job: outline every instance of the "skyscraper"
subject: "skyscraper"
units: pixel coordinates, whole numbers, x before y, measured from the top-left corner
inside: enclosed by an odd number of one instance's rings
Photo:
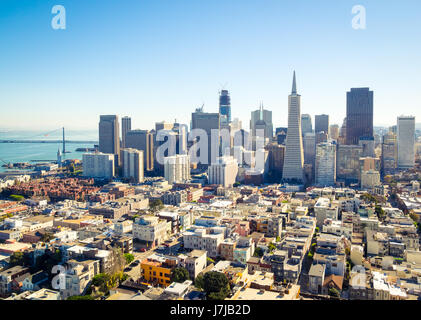
[[[307,114],[302,114],[301,117],[302,129],[302,133],[303,137],[308,133],[312,133],[313,131],[312,124],[312,120],[311,115]]]
[[[164,176],[167,181],[171,184],[184,182],[190,179],[190,160],[189,155],[174,155],[176,156],[164,157]]]
[[[285,146],[277,144],[278,143],[271,143],[266,146],[266,151],[267,149],[269,153],[268,156],[269,165],[269,169],[272,175],[271,176],[274,180],[272,181],[277,182],[281,181],[285,152]]]
[[[335,124],[331,125],[330,124],[329,131],[329,137],[334,140],[338,141],[339,137],[339,125]]]
[[[336,143],[331,141],[327,142],[321,143],[316,146],[316,156],[315,173],[316,185],[321,186],[333,186],[336,182]]]
[[[192,114],[192,129],[201,129],[205,131],[207,135],[208,141],[208,155],[207,164],[213,163],[219,155],[219,141],[220,119],[220,113],[207,113],[203,112],[203,107],[197,109]],[[212,137],[212,131],[214,132]],[[215,140],[217,141],[212,141],[212,139]]]
[[[347,105],[346,128],[346,145],[358,145],[361,137],[373,137],[373,91],[370,91],[369,88],[351,88],[351,92],[347,92]]]
[[[125,141],[126,135],[131,129],[131,118],[126,116],[122,118],[122,148],[126,148]]]
[[[135,183],[139,183],[143,181],[144,177],[144,168],[143,151],[135,149],[128,148],[126,149],[122,149],[122,157],[123,173],[123,177],[130,180]]]
[[[304,163],[314,165],[316,149],[316,137],[314,133],[307,133],[303,138],[304,159]]]
[[[218,157],[214,163],[208,168],[208,176],[209,184],[216,184],[221,185],[224,187],[232,187],[236,180],[237,175],[238,171],[238,165],[237,160],[230,156],[226,156],[222,157]]]
[[[266,110],[264,109],[263,104],[261,104],[259,110],[253,111],[251,112],[250,129],[251,132],[253,137],[256,137],[256,130],[259,129],[263,129],[265,133],[265,138],[267,138],[272,139],[273,135],[273,134],[272,111]]]
[[[286,148],[283,173],[283,179],[290,180],[303,181],[303,173],[304,157],[302,136],[301,127],[300,104],[301,100],[301,96],[297,94],[296,83],[296,76],[294,70],[292,90],[291,95],[289,95],[288,120],[288,129],[286,141]]]
[[[362,146],[356,145],[347,145],[339,144],[337,148],[337,180],[343,182],[347,185],[354,183],[358,183],[359,180],[360,164],[359,160],[362,156],[363,150]]]
[[[393,173],[397,167],[397,138],[396,134],[390,131],[382,137],[382,145],[381,166],[382,174],[385,175]]]
[[[126,133],[126,147],[135,149],[143,151],[144,170],[151,171],[154,169],[154,139],[153,135],[150,131],[146,130],[132,130]]]
[[[229,94],[228,90],[221,90],[219,98],[219,112],[220,116],[221,126],[227,126],[230,122],[231,124],[231,103]]]
[[[398,169],[406,169],[413,168],[415,164],[415,117],[411,116],[399,116],[397,122],[397,129],[398,151]]]
[[[120,134],[118,116],[116,115],[101,115],[99,125],[99,152],[110,154],[114,154],[115,158],[115,164],[119,166],[121,165],[120,152]]]
[[[115,157],[113,154],[95,153],[87,153],[83,154],[83,158],[82,162],[83,168],[83,176],[87,177],[96,178],[109,179],[113,178],[115,171],[114,163]]]
[[[328,134],[329,132],[329,116],[324,114],[320,115],[316,115],[315,118],[315,133],[324,132]]]

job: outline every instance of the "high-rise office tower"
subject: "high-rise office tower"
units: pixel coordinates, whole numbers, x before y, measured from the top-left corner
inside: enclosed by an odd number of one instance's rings
[[[397,120],[397,129],[398,151],[398,169],[406,169],[413,168],[415,164],[415,117],[411,116],[400,116]]]
[[[278,143],[275,142],[271,143],[266,146],[266,150],[268,151],[269,170],[271,173],[273,178],[278,182],[282,179],[282,173],[284,161],[285,151],[285,146],[277,144]]]
[[[122,147],[125,148],[125,140],[127,132],[129,132],[131,129],[131,118],[126,116],[122,118]]]
[[[238,171],[238,165],[237,160],[230,156],[226,156],[222,157],[218,157],[214,163],[208,168],[208,176],[209,184],[216,184],[221,185],[224,187],[232,187],[236,180],[237,175]]]
[[[221,125],[222,127],[226,127],[230,122],[231,124],[231,105],[230,96],[228,90],[221,90],[219,98],[219,110]]]
[[[330,125],[329,130],[329,137],[334,140],[338,141],[339,137],[339,126],[336,124],[332,124],[334,125]]]
[[[123,177],[132,181],[130,182],[139,183],[144,180],[144,167],[143,152],[144,151],[130,148],[125,148],[127,149],[122,149],[122,159],[123,173]]]
[[[323,132],[328,133],[329,131],[329,116],[325,114],[321,114],[323,115],[316,115],[315,118],[315,133]]]
[[[360,164],[359,159],[362,157],[363,149],[360,145],[347,145],[339,144],[337,147],[337,180],[343,182],[347,185],[354,183],[358,183],[359,179]]]
[[[171,184],[176,183],[181,183],[186,181],[190,179],[190,160],[189,155],[174,155],[176,156],[164,157],[164,176],[167,181]]]
[[[307,114],[302,114],[301,117],[302,133],[303,137],[308,133],[312,133],[313,131],[312,124],[312,120],[311,115]]]
[[[94,153],[86,153],[88,154],[83,154],[83,158],[82,162],[83,168],[83,176],[87,177],[96,178],[108,179],[112,179],[115,173],[115,169],[114,164],[115,158],[114,154]]]
[[[375,157],[375,142],[374,137],[361,137],[359,140],[359,144],[362,148],[363,150],[362,157]]]
[[[382,143],[381,167],[382,175],[393,174],[397,167],[397,138],[396,134],[390,131],[382,137]]]
[[[351,145],[358,145],[361,137],[373,137],[373,91],[370,91],[369,88],[351,88],[351,92],[347,92],[347,105],[346,128],[346,144]]]
[[[273,136],[272,111],[266,110],[264,109],[263,104],[261,104],[259,110],[253,111],[251,113],[250,128],[251,134],[252,132],[253,137],[256,137],[256,130],[259,129],[263,129],[265,133],[265,137],[270,139],[271,140]]]
[[[205,131],[208,139],[208,154],[207,165],[213,163],[219,155],[219,143],[220,117],[220,113],[207,113],[203,112],[203,107],[197,109],[192,114],[192,130],[197,129],[201,129]]]
[[[292,91],[289,97],[288,124],[288,129],[286,141],[286,147],[284,164],[283,175],[283,179],[288,180],[303,181],[303,170],[304,160],[303,143],[302,138],[300,108],[301,96],[297,94],[296,83],[296,76],[294,70]]]
[[[99,152],[110,154],[114,154],[115,158],[115,163],[118,167],[121,165],[120,152],[120,134],[118,116],[116,115],[101,115],[99,125]]]
[[[304,158],[304,163],[314,165],[316,149],[316,137],[314,133],[307,133],[303,138]]]
[[[142,130],[136,129],[138,130],[132,130],[126,133],[126,147],[135,149],[143,151],[144,170],[151,171],[154,169],[154,137],[151,131],[146,130]]]
[[[321,143],[316,146],[316,150],[315,173],[316,185],[321,186],[331,186],[335,185],[336,181],[336,143],[331,141],[327,142]]]

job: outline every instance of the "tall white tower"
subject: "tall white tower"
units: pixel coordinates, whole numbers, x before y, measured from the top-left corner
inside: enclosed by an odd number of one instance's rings
[[[292,92],[289,96],[288,121],[288,129],[286,141],[286,147],[283,174],[283,179],[288,180],[294,180],[303,182],[303,172],[304,158],[301,123],[301,112],[300,108],[301,102],[301,96],[297,94],[296,83],[296,76],[294,70]]]

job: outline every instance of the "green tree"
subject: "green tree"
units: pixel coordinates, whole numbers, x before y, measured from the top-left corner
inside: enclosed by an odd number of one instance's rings
[[[126,259],[126,264],[130,264],[135,259],[134,255],[129,253],[125,253],[124,255],[125,261]]]
[[[223,300],[229,295],[230,291],[229,281],[225,274],[218,272],[214,271],[210,271],[205,274],[203,278],[204,291],[205,291],[209,300]]]
[[[253,256],[258,257],[262,257],[264,254],[264,252],[262,248],[258,247],[256,247],[255,251]]]
[[[177,267],[173,269],[171,276],[171,280],[172,282],[183,283],[184,281],[189,280],[189,273],[187,269],[183,267]]]
[[[215,262],[212,258],[208,257],[207,258],[207,265],[209,265],[213,263],[215,263]]]
[[[24,196],[20,195],[10,195],[9,198],[13,201],[21,202],[22,201],[25,199]]]
[[[24,253],[22,252],[14,252],[10,257],[10,263],[9,261],[10,266],[24,265]]]
[[[335,288],[334,289],[333,287],[329,289],[329,296],[335,297],[339,298],[340,296],[340,295],[339,291]]]
[[[269,252],[273,252],[276,248],[276,245],[271,242],[271,244],[270,242],[268,246]]]
[[[200,289],[204,290],[204,276],[201,274],[199,274],[196,278],[194,283],[195,287],[198,287],[196,288]]]
[[[386,214],[385,212],[382,208],[381,205],[376,205],[375,208],[375,212],[377,216],[379,219],[380,220],[384,220],[385,216],[386,218]]]
[[[41,237],[40,241],[44,242],[48,242],[52,240],[53,238],[54,240],[54,235],[51,233],[44,233]]]
[[[109,288],[111,281],[112,280],[110,275],[106,273],[101,273],[94,276],[94,278],[92,280],[92,285],[96,287],[98,287],[101,292],[106,293],[109,291]]]
[[[149,206],[149,207],[152,212],[156,212],[162,210],[164,207],[164,205],[162,201],[158,199],[150,201]]]

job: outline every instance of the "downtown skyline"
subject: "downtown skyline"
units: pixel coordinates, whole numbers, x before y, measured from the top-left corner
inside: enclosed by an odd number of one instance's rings
[[[98,114],[117,114],[121,117],[128,115],[133,119],[132,128],[151,129],[154,123],[161,121],[189,123],[191,112],[203,104],[205,112],[218,112],[218,92],[224,88],[230,92],[232,118],[239,118],[247,130],[251,111],[258,109],[261,100],[265,108],[273,112],[273,127],[285,127],[287,123],[288,104],[286,97],[290,90],[290,75],[295,69],[300,80],[303,114],[329,114],[331,124],[341,125],[346,113],[346,93],[352,88],[369,87],[374,93],[374,126],[393,126],[400,114],[419,116],[420,97],[417,78],[421,68],[417,54],[421,46],[412,39],[419,37],[420,22],[414,13],[421,5],[415,1],[385,5],[380,1],[362,1],[367,10],[367,30],[354,30],[351,25],[353,1],[333,5],[331,1],[320,3],[266,0],[262,3],[257,1],[227,2],[216,1],[212,3],[198,4],[191,1],[167,2],[129,1],[127,7],[120,6],[115,2],[104,4],[93,0],[89,4],[67,1],[61,1],[67,12],[67,30],[54,30],[50,27],[52,1],[33,2],[24,1],[25,5],[15,6],[12,0],[0,3],[0,35],[2,46],[9,48],[0,53],[0,65],[3,75],[0,80],[0,104],[4,110],[13,109],[13,113],[2,114],[0,128],[21,129],[52,129],[63,126],[73,129],[96,129]],[[396,13],[405,13],[405,19]]]

